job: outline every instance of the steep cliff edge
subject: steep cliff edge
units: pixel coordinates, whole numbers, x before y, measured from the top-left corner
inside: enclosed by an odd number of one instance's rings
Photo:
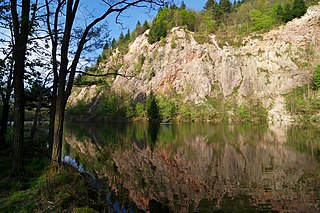
[[[142,94],[147,94],[152,90],[156,93],[160,93],[166,96],[179,95],[183,102],[191,102],[197,105],[202,103],[208,98],[220,98],[224,100],[230,100],[238,106],[242,104],[249,104],[258,99],[268,111],[268,121],[273,122],[282,121],[287,122],[291,119],[285,108],[285,102],[282,95],[294,88],[309,83],[312,76],[312,72],[319,61],[320,47],[320,4],[309,8],[307,13],[299,19],[294,19],[286,24],[264,34],[254,35],[247,38],[237,47],[226,44],[222,47],[219,46],[215,35],[211,35],[211,43],[199,44],[194,38],[194,34],[181,28],[174,28],[168,36],[161,41],[151,45],[147,42],[148,30],[136,39],[129,47],[129,51],[124,55],[115,52],[107,64],[100,64],[99,68],[107,70],[111,67],[121,67],[117,73],[135,77],[125,78],[120,76],[116,77],[111,87],[116,91],[124,91],[131,94],[135,98]],[[79,98],[75,93],[69,102],[73,103]]]

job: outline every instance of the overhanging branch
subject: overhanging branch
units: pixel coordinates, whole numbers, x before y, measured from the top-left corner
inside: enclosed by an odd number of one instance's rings
[[[80,71],[76,71],[76,73],[82,74],[87,76],[96,77],[100,77],[113,76],[111,75],[115,76],[119,76],[127,78],[134,78],[137,76],[135,75],[128,75],[115,72],[110,72],[102,74],[94,74],[86,72]]]

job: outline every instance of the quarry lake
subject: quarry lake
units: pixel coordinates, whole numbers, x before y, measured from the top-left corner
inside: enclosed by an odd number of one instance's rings
[[[91,181],[93,186],[100,191],[103,202],[107,202],[118,212],[240,212],[253,212],[257,211],[276,212],[290,211],[299,212],[320,212],[320,135],[317,129],[297,127],[279,127],[246,125],[202,124],[171,124],[159,125],[143,123],[85,123],[66,123],[64,139],[64,160],[78,168],[81,172],[85,172]]]

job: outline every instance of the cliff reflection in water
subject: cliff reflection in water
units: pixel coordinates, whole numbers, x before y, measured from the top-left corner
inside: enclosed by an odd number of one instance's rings
[[[320,171],[319,167],[320,153],[320,137],[317,130],[303,130],[298,128],[284,129],[255,126],[237,126],[202,124],[189,124],[150,126],[146,124],[67,124],[65,132],[65,155],[70,155],[85,167],[85,169],[100,179],[107,179],[110,188],[122,202],[132,205],[143,211],[151,211],[154,203],[171,212],[208,212],[221,209],[229,211],[234,210],[294,210],[300,212],[320,212]]]

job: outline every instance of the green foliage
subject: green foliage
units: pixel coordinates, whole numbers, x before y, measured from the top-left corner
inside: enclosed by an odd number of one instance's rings
[[[180,9],[186,10],[187,7],[184,1],[182,0],[181,4]]]
[[[260,100],[251,100],[249,105],[248,103],[249,109],[249,110],[251,113],[251,121],[261,123],[266,123],[267,121],[268,115],[268,111],[262,104]]]
[[[188,30],[192,31],[196,31],[196,27],[197,13],[193,11],[190,11],[186,9],[183,8],[185,7],[180,8],[172,7],[169,8],[167,7],[164,8],[159,10],[158,14],[157,15],[153,21],[149,34],[148,41],[151,44],[161,40],[161,38],[165,38],[167,35],[168,31],[174,27],[181,26],[185,26]]]
[[[210,42],[210,38],[208,34],[202,33],[195,33],[194,36],[195,41],[199,44],[209,43]]]
[[[183,9],[180,9],[176,14],[175,18],[177,27],[178,26],[186,26],[188,30],[193,31],[195,31],[196,21],[196,13],[194,12]]]
[[[307,9],[307,6],[304,0],[294,0],[292,4],[292,2],[286,2],[282,5],[281,3],[276,4],[275,7],[275,16],[279,21],[286,22],[290,21],[295,18],[298,18],[302,16],[306,13]]]
[[[320,88],[320,65],[318,65],[314,72],[313,79],[313,83],[317,90],[318,89]]]
[[[171,45],[170,45],[172,49],[175,49],[177,44],[176,44],[175,40],[172,40],[171,43]]]
[[[316,121],[320,121],[320,117],[318,116],[320,111],[320,97],[319,90],[312,90],[309,85],[306,85],[302,87],[298,87],[292,90],[284,95],[286,102],[286,106],[287,110],[299,120],[309,122]]]
[[[159,115],[159,110],[157,102],[155,97],[153,93],[153,91],[151,91],[147,98],[146,105],[147,112],[147,116],[149,120],[150,121],[154,120],[158,120],[160,116]]]
[[[216,22],[215,19],[212,18],[212,14],[209,12],[205,12],[198,16],[198,18],[197,22],[200,23],[200,24],[197,31],[199,32],[197,33],[203,33],[205,34],[214,33],[218,26],[217,24],[217,20]]]
[[[160,114],[162,118],[162,119],[167,120],[174,120],[176,116],[177,112],[177,108],[175,102],[170,98],[163,95],[161,95],[158,102]]]
[[[251,115],[249,110],[247,106],[243,105],[240,105],[238,109],[237,110],[237,114],[240,119],[240,121],[248,122],[251,121]]]
[[[223,10],[220,4],[219,4],[213,0],[208,0],[205,5],[204,8],[205,9],[207,13],[209,13],[211,18],[216,21],[220,20],[222,16],[223,12]]]
[[[129,99],[126,94],[118,94],[112,91],[107,91],[109,92],[104,92],[103,96],[100,98],[95,110],[93,112],[95,117],[99,120],[111,121],[120,120],[124,121],[125,120],[131,119],[133,115],[133,107],[130,100]]]
[[[89,109],[90,105],[90,103],[86,103],[84,100],[80,100],[77,104],[69,109],[68,110],[69,115],[74,116],[81,116],[86,115]]]
[[[143,34],[146,30],[150,28],[150,27],[147,21],[145,21],[142,27],[140,21],[138,21],[135,29],[131,35],[130,38],[131,41],[134,41],[138,36]]]
[[[82,101],[78,101],[75,105],[68,108],[67,113],[67,119],[71,120],[88,121],[94,120],[97,121],[123,121],[130,120],[134,115],[134,109],[129,98],[128,94],[124,93],[116,93],[113,91],[111,91],[107,88],[101,91],[101,95],[96,104],[94,99],[87,102]]]
[[[271,28],[271,27],[275,22],[275,21],[273,17],[266,14],[258,10],[254,10],[256,9],[249,11],[250,18],[252,19],[253,25],[252,23],[252,28],[254,31],[261,30],[267,30]]]
[[[146,117],[145,107],[142,103],[138,102],[135,106],[135,114],[136,118],[144,120]]]
[[[144,64],[145,58],[146,57],[142,54],[141,54],[138,59],[138,61],[134,66],[135,73],[139,74],[141,71]]]
[[[299,18],[304,15],[307,11],[307,5],[306,5],[304,0],[294,0],[292,8],[292,11],[293,17],[297,18],[295,17]]]
[[[230,13],[232,8],[232,5],[230,1],[228,0],[220,0],[220,3],[219,3],[221,6],[223,12],[226,13]]]
[[[160,9],[157,15],[153,21],[152,26],[149,33],[148,41],[150,44],[154,43],[158,41],[163,37],[164,39],[167,35],[167,29],[168,31],[167,20],[169,20],[170,19],[169,14],[169,10],[166,6],[164,9]]]
[[[148,22],[146,20],[143,25],[143,28],[147,30],[148,29],[150,29],[150,26]]]
[[[42,83],[43,79],[39,78],[40,79],[36,79],[29,83],[30,85],[31,83],[30,87],[25,89],[26,109],[30,111],[35,110],[39,101],[40,99],[42,103],[41,104],[42,108],[49,108],[50,106],[51,100],[51,93],[47,87]]]
[[[240,106],[235,109],[235,113],[233,117],[232,118],[233,121],[239,122],[249,122],[262,123],[266,123],[267,121],[268,116],[268,112],[266,108],[263,107],[262,103],[258,100],[250,100],[248,103],[240,105]]]

